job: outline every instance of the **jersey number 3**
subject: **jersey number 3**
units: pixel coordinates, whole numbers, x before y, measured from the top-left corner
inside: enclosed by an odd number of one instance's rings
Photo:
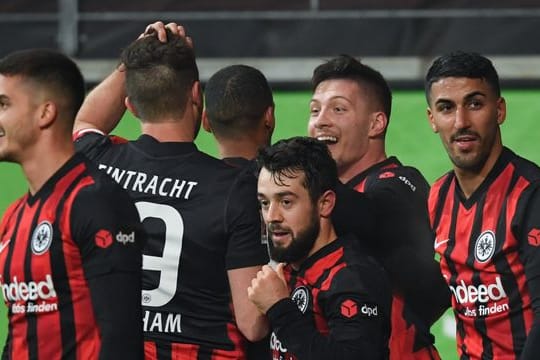
[[[148,218],[154,218],[163,221],[165,228],[165,236],[162,256],[157,256],[143,255],[143,270],[156,271],[160,273],[158,284],[155,289],[142,291],[142,302],[143,306],[159,307],[164,305],[171,301],[175,294],[178,280],[184,230],[184,224],[183,219],[179,212],[174,208],[168,205],[140,201],[135,204],[139,213],[141,222]]]

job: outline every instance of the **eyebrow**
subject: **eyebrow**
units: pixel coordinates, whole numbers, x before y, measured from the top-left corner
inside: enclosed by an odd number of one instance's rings
[[[484,93],[480,91],[475,91],[465,96],[465,99],[469,100],[474,97],[477,96],[487,97],[487,94]]]
[[[487,97],[487,94],[484,93],[480,91],[474,91],[470,93],[465,95],[464,99],[467,100],[469,100],[477,96]],[[440,98],[435,101],[435,104],[441,103],[454,102],[454,101],[444,98]]]
[[[277,193],[273,195],[282,198],[280,197],[290,196],[297,197],[299,196],[295,193],[290,191],[283,191]],[[267,197],[265,194],[258,192],[258,197]]]
[[[347,98],[347,97],[339,95],[335,95],[337,96],[333,96],[328,100],[331,100],[342,99],[350,103],[352,101]],[[312,102],[321,102],[320,100],[313,98],[310,100],[310,104]]]

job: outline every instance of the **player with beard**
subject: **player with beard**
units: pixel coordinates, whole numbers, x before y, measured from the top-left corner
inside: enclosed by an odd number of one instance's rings
[[[337,237],[330,217],[334,208],[336,197],[334,190],[338,181],[336,165],[325,145],[317,140],[305,137],[297,137],[278,142],[274,145],[260,151],[257,159],[260,169],[258,184],[258,196],[263,217],[268,229],[272,258],[279,262],[275,270],[269,266],[264,266],[248,289],[248,296],[261,312],[268,316],[273,331],[270,345],[274,359],[384,359],[388,358],[389,314],[391,295],[386,276],[381,266],[359,248],[358,241],[351,236]]]
[[[500,127],[506,116],[506,101],[501,95],[498,75],[490,60],[476,53],[455,52],[436,58],[426,76],[425,88],[428,107],[427,113],[433,131],[438,133],[453,165],[453,170],[436,181],[431,190],[429,198],[429,209],[432,225],[436,234],[435,249],[440,256],[442,273],[452,293],[452,304],[456,318],[458,352],[461,359],[488,359],[521,360],[538,359],[540,352],[540,168],[503,146]]]

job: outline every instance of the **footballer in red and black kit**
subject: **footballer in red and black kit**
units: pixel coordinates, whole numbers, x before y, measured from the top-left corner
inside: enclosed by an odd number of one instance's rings
[[[248,297],[269,320],[272,330],[270,345],[273,360],[327,359],[388,359],[388,341],[390,334],[390,314],[391,290],[385,271],[361,246],[359,240],[352,235],[338,236],[333,225],[331,215],[336,201],[337,167],[325,144],[315,139],[306,137],[293,137],[276,143],[260,151],[257,159],[260,169],[257,192],[262,215],[268,230],[268,241],[271,258],[277,263],[275,267],[265,266],[259,271],[248,289]]]
[[[79,153],[61,167],[34,195],[28,193],[10,206],[6,212],[0,227],[0,288],[8,308],[9,328],[3,355],[4,359],[142,359],[142,336],[140,316],[142,246],[144,234],[136,209],[126,192]]]
[[[375,222],[376,236],[380,241],[365,244],[386,270],[393,288],[392,317],[393,335],[400,333],[400,337],[393,337],[390,342],[391,354],[393,345],[399,344],[397,348],[406,348],[419,357],[419,350],[425,353],[426,358],[438,359],[438,354],[432,347],[434,339],[428,329],[440,316],[450,304],[449,293],[438,269],[439,265],[434,259],[434,253],[432,245],[433,234],[430,228],[427,207],[427,200],[429,185],[417,169],[402,165],[396,157],[390,157],[372,166],[348,181],[346,185],[367,195],[375,212]],[[351,221],[346,225],[340,224],[347,219],[346,210],[355,207],[347,204],[347,198],[342,205],[338,203],[334,220],[337,229],[344,226],[351,227]],[[437,301],[426,302],[425,298],[426,294]],[[403,259],[407,259],[405,267]]]
[[[429,203],[431,221],[436,232],[435,251],[441,256],[441,269],[452,293],[452,303],[457,319],[457,334],[458,350],[462,359],[536,359],[540,353],[540,230],[540,168],[515,154],[505,147],[495,165],[478,189],[468,198],[464,198],[453,171],[442,177],[432,187]]]
[[[386,275],[381,266],[357,246],[358,240],[350,235],[336,240],[311,255],[296,271],[289,265],[284,268],[284,273],[291,292],[290,298],[282,300],[269,309],[267,314],[274,330],[271,336],[271,344],[272,358],[277,360],[326,359],[388,359],[389,320],[391,293]]]
[[[97,163],[99,168],[108,174],[127,190],[135,202],[148,237],[143,253],[143,282],[142,301],[146,359],[188,358],[192,359],[243,358],[244,338],[237,327],[232,309],[230,288],[226,270],[266,264],[268,260],[267,247],[260,240],[259,206],[256,197],[256,180],[252,174],[200,152],[192,142],[159,142],[149,135],[143,135],[136,140],[129,142],[114,136],[105,136],[93,130],[79,132],[75,137],[75,146]],[[207,265],[201,272],[201,260]]]

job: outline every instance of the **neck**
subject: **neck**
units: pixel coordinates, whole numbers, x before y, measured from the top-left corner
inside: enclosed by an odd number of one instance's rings
[[[491,152],[483,166],[478,170],[471,170],[460,168],[454,166],[454,171],[456,178],[463,193],[467,199],[476,191],[486,178],[495,165],[502,151],[502,144],[493,146]]]
[[[368,147],[368,151],[357,161],[354,164],[342,167],[338,167],[339,178],[342,183],[346,183],[354,177],[376,164],[377,164],[387,159],[387,156],[384,147],[376,146],[372,146],[373,144]]]
[[[181,123],[184,119],[180,120],[162,121],[156,123],[154,122],[141,122],[141,130],[143,134],[149,135],[161,142],[194,142],[195,129],[191,126],[185,126]]]
[[[47,181],[75,154],[73,143],[70,141],[68,142],[55,142],[46,146],[34,146],[34,149],[28,152],[28,156],[23,160],[19,162],[21,166],[29,185],[29,190],[32,195],[38,192]]]
[[[244,158],[249,160],[254,159],[257,155],[258,149],[267,145],[263,144],[258,140],[254,137],[251,138],[247,138],[226,140],[220,139],[218,141],[218,146],[220,157],[222,158],[239,157]]]

